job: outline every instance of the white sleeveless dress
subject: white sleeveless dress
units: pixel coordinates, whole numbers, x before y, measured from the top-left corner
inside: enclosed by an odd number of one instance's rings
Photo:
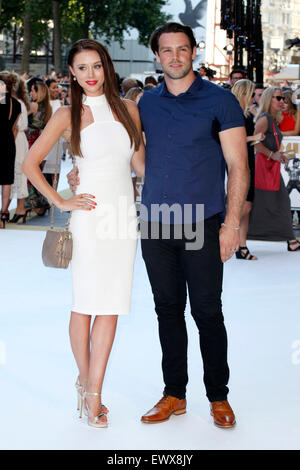
[[[77,157],[80,183],[76,190],[76,194],[87,193],[94,195],[98,206],[90,211],[80,210],[73,210],[70,227],[73,237],[72,273],[73,295],[72,311],[82,314],[93,315],[122,315],[130,313],[133,273],[137,242],[137,222],[130,163],[133,152],[127,131],[121,123],[115,120],[104,94],[97,97],[85,97],[84,104],[89,106],[95,121],[81,131],[81,149],[83,157]]]

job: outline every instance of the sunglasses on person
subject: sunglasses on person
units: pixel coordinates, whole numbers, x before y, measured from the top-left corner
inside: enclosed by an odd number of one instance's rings
[[[284,99],[284,97],[282,96],[274,96],[272,97],[277,99],[277,101],[285,100]]]

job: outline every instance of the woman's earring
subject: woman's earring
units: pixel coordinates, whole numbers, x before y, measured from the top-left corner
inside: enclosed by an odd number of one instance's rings
[[[75,82],[77,80],[75,76],[74,75],[73,79]]]

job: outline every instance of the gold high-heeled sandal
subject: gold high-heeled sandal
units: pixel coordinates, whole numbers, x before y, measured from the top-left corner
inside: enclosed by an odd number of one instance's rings
[[[75,385],[77,392],[77,410],[81,412],[80,413],[79,417],[82,418],[82,410],[84,414],[84,415],[88,417],[88,412],[86,406],[85,408],[83,394],[85,390],[85,386],[81,384],[80,385],[79,377],[78,375]],[[101,404],[101,410],[104,415],[107,415],[109,411],[105,406],[106,405]]]
[[[84,399],[84,387],[81,383],[80,385],[79,377],[78,375],[75,385],[77,392],[77,409],[80,413],[79,412],[79,417],[82,418],[82,414]]]
[[[88,425],[97,428],[104,428],[108,427],[108,425],[107,421],[98,423],[97,420],[103,416],[106,417],[106,414],[102,412],[100,413],[91,420],[89,417],[89,411],[88,404],[86,398],[88,396],[96,396],[100,397],[102,396],[98,393],[93,393],[84,391],[83,395],[83,399],[85,403],[85,405],[84,406],[88,413]],[[101,403],[100,406],[101,407],[102,407]]]

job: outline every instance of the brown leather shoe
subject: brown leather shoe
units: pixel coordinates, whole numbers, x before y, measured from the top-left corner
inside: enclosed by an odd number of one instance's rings
[[[214,401],[216,402],[211,402],[210,406],[211,410],[211,415],[213,416],[215,425],[219,427],[225,428],[229,428],[233,427],[236,423],[235,418],[235,416],[232,409],[229,404],[228,401]]]
[[[158,423],[163,422],[169,419],[172,414],[176,415],[180,415],[186,413],[186,399],[179,399],[175,397],[168,395],[164,395],[160,401],[150,410],[146,414],[142,416],[141,421],[145,423]]]

